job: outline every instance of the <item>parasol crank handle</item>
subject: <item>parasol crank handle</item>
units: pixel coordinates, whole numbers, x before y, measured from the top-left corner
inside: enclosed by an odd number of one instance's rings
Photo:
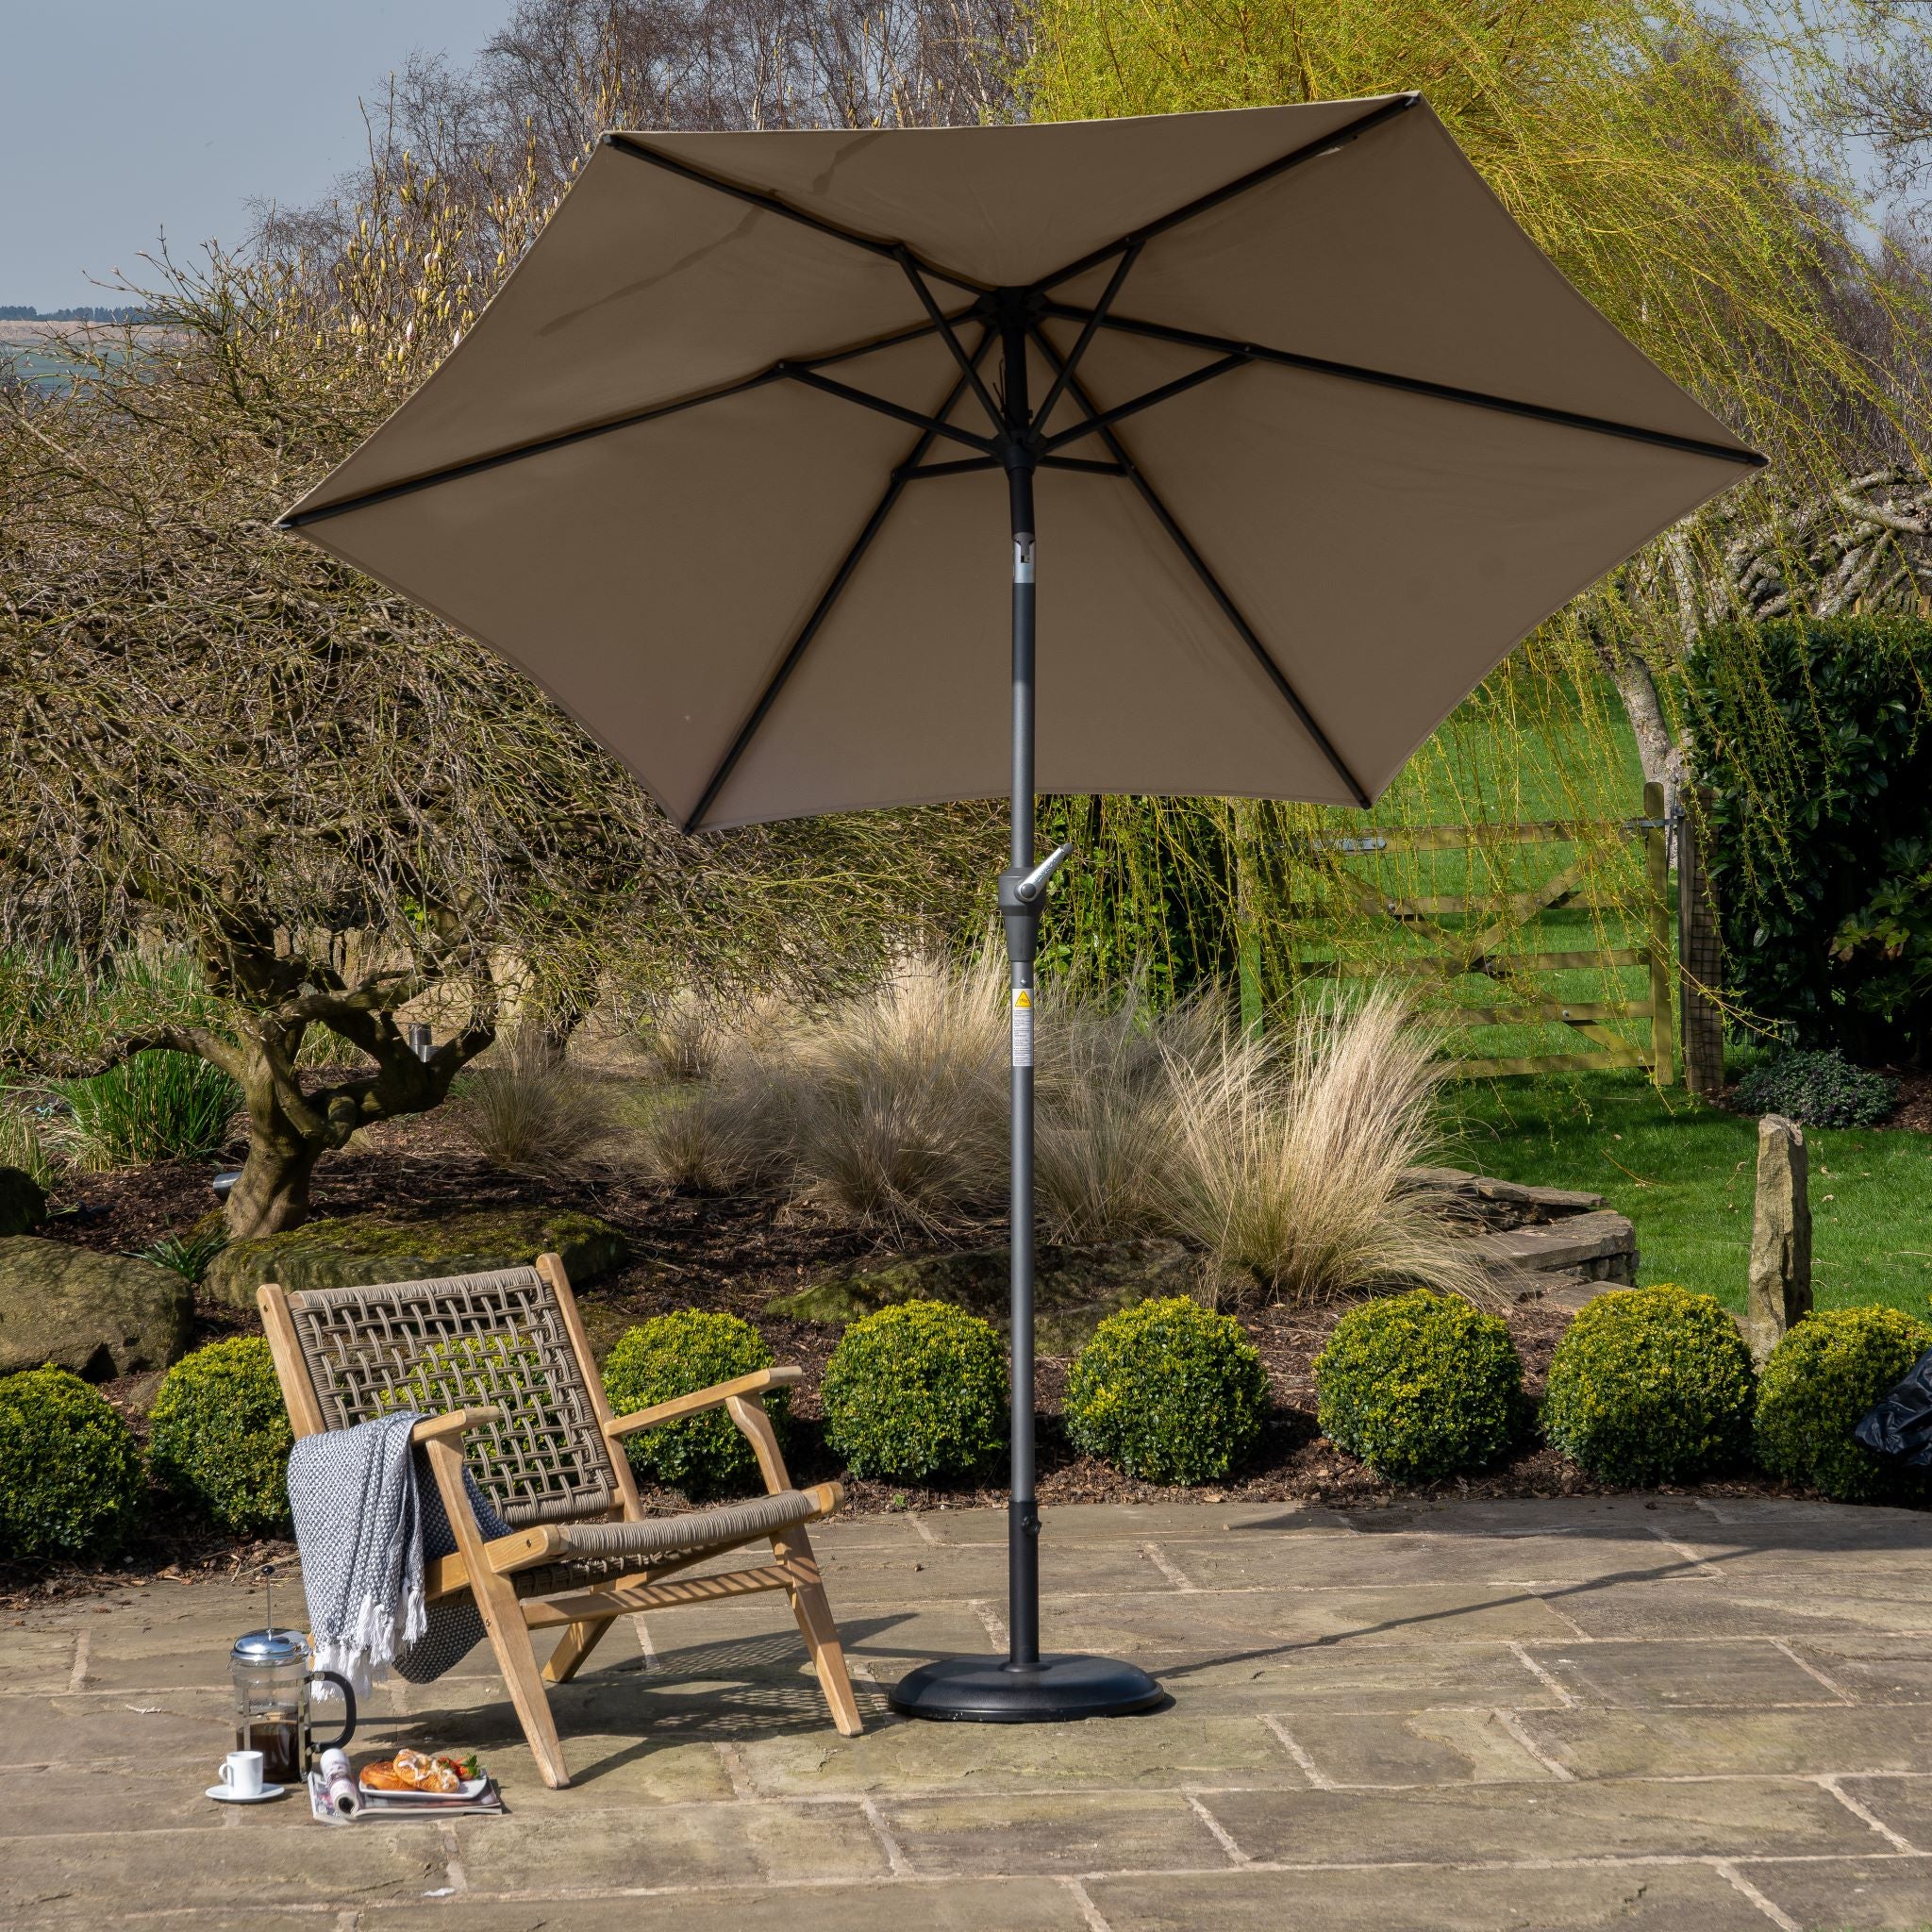
[[[1072,855],[1074,848],[1071,843],[1061,843],[1045,858],[1015,883],[1015,894],[1023,903],[1033,904],[1041,898],[1055,874]]]

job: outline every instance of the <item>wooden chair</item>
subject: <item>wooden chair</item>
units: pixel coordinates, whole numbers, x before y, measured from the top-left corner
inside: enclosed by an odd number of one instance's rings
[[[437,1280],[291,1292],[267,1283],[257,1295],[294,1435],[349,1426],[403,1407],[442,1409],[415,1427],[455,1533],[458,1552],[425,1565],[427,1602],[473,1598],[542,1778],[552,1789],[568,1786],[568,1773],[544,1686],[570,1680],[618,1616],[775,1590],[786,1591],[838,1731],[855,1737],[862,1724],[805,1524],[830,1515],[842,1500],[838,1484],[793,1489],[762,1397],[801,1378],[796,1367],[768,1369],[622,1417],[612,1417],[559,1257],[547,1253],[531,1267]],[[767,1493],[741,1504],[647,1518],[622,1441],[636,1431],[722,1407],[752,1446]],[[694,1578],[677,1574],[759,1539],[770,1540],[772,1562]],[[515,1533],[486,1541],[461,1481],[466,1457],[479,1485]],[[564,1634],[540,1673],[530,1633],[559,1625]]]

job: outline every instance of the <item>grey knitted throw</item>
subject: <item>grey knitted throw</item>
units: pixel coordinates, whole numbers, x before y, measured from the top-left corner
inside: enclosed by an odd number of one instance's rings
[[[391,1669],[409,1682],[427,1682],[445,1673],[484,1635],[480,1616],[469,1596],[425,1607],[424,1561],[454,1553],[457,1544],[436,1482],[408,1439],[419,1415],[399,1410],[350,1428],[319,1432],[298,1440],[291,1453],[287,1481],[308,1603],[314,1668],[338,1671],[364,1694],[374,1675]],[[465,1470],[465,1488],[485,1541],[511,1533]]]

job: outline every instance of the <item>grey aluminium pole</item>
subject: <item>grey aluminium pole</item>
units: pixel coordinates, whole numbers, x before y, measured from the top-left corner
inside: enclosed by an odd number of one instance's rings
[[[1016,917],[1007,916],[1010,983],[1010,1324],[1009,1662],[1016,1670],[1037,1665],[1039,1657],[1038,1598],[1039,1517],[1035,1493],[1034,1419],[1034,967],[1041,885]],[[1026,881],[1034,867],[1035,641],[1035,549],[1032,463],[1015,460],[1008,469],[1013,559],[1012,619],[1011,874],[1017,883]],[[1008,375],[1009,410],[1015,378],[1009,358]]]
[[[1035,865],[1035,576],[1034,481],[1041,441],[1028,410],[1025,368],[1027,314],[1017,300],[1004,318],[1005,426],[1000,454],[1008,477],[1012,549],[1011,818],[1009,866],[998,880],[998,898],[1010,962],[1010,1442],[1008,1656],[953,1657],[920,1666],[900,1679],[889,1695],[893,1709],[913,1717],[1006,1723],[1048,1722],[1124,1714],[1153,1708],[1165,1695],[1152,1677],[1130,1663],[1089,1656],[1040,1656],[1039,1517],[1035,1490],[1034,1226],[1034,971],[1039,923],[1046,887],[1072,848],[1064,846]],[[1000,291],[1023,299],[1028,291]]]

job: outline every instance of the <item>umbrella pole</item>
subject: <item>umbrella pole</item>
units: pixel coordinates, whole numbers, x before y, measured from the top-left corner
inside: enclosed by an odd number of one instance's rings
[[[1008,470],[1013,553],[1011,810],[1009,869],[1000,881],[999,898],[1008,950],[1011,1014],[1009,1226],[1010,1447],[1008,1624],[1011,1666],[1017,1670],[1037,1665],[1039,1657],[1039,1518],[1035,1491],[1034,1233],[1034,971],[1042,882],[1022,898],[1034,865],[1035,642],[1035,554],[1032,464],[1015,461]]]
[[[1034,1209],[1034,971],[1041,909],[1048,882],[1073,848],[1064,845],[1035,864],[1035,588],[1034,483],[1039,440],[1026,405],[1024,325],[1015,314],[1005,328],[1007,434],[1002,453],[1009,485],[1012,551],[1012,661],[1011,838],[1008,869],[998,877],[998,899],[1008,951],[1010,993],[1010,1441],[1008,1656],[952,1658],[917,1667],[895,1685],[889,1701],[902,1714],[925,1718],[1012,1723],[1062,1721],[1144,1711],[1165,1699],[1157,1682],[1131,1663],[1098,1657],[1040,1654],[1039,1517],[1035,1490]]]

